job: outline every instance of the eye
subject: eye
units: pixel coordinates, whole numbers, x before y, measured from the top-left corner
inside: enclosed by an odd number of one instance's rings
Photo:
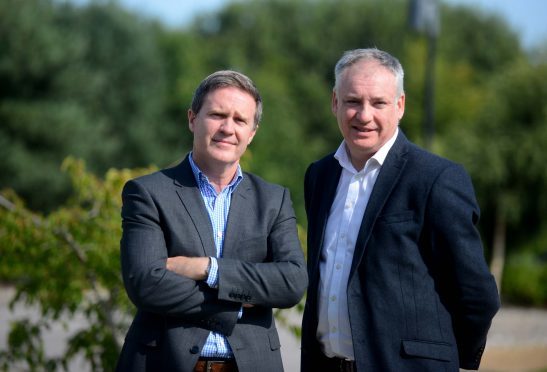
[[[234,117],[234,120],[237,124],[242,125],[242,126],[247,124],[247,122],[244,118],[238,117]]]
[[[221,113],[217,112],[210,112],[209,115],[211,118],[216,119],[221,119],[225,117],[226,116]]]
[[[382,100],[378,100],[373,103],[374,107],[381,108],[385,107],[388,103],[386,101]]]
[[[360,101],[358,99],[354,98],[348,98],[350,99],[346,99],[344,102],[349,105],[356,105],[360,104]]]

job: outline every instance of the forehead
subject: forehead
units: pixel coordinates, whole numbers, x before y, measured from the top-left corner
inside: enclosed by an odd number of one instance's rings
[[[234,87],[220,87],[209,92],[204,99],[204,105],[229,108],[229,107],[238,108],[242,110],[255,109],[256,107],[256,103],[254,97],[249,93],[241,89]]]
[[[339,89],[341,93],[359,93],[368,92],[376,94],[392,94],[396,92],[397,85],[395,75],[387,68],[381,65],[376,61],[360,61],[345,69],[340,76]]]

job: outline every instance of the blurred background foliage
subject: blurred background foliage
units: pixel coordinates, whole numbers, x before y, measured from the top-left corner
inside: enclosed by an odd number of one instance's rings
[[[61,0],[0,0],[0,191],[0,258],[0,281],[17,287],[16,301],[41,305],[44,319],[54,321],[79,311],[88,314],[104,331],[81,334],[71,350],[87,353],[94,364],[111,370],[123,329],[118,312],[132,311],[120,284],[118,245],[120,232],[119,193],[123,181],[142,172],[175,164],[191,149],[191,134],[187,128],[186,114],[195,88],[207,74],[219,69],[236,69],[250,76],[258,86],[265,102],[262,126],[244,159],[245,169],[290,188],[301,231],[307,226],[303,206],[303,176],[308,163],[335,150],[342,139],[330,107],[334,64],[346,49],[375,46],[398,56],[405,69],[406,113],[400,126],[411,140],[423,145],[424,87],[427,45],[426,37],[408,29],[408,0],[272,0],[231,2],[219,11],[202,15],[183,28],[171,28],[123,9],[114,1],[96,1],[80,6]],[[547,44],[534,51],[524,51],[518,37],[503,19],[467,7],[442,4],[435,70],[435,136],[431,150],[465,165],[473,178],[482,212],[480,227],[488,259],[499,276],[503,300],[512,304],[547,306],[547,194]],[[35,342],[40,326],[14,326],[11,352],[0,356],[35,355],[34,365],[63,365],[67,360],[46,360]],[[85,351],[84,345],[108,345]]]

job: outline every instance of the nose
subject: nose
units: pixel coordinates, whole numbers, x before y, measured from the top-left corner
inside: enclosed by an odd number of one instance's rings
[[[372,112],[371,108],[366,104],[362,104],[357,110],[355,116],[358,120],[365,123],[371,121],[372,116]]]
[[[233,119],[228,117],[222,123],[220,127],[220,130],[224,133],[228,133],[230,134],[234,132],[234,127],[235,123],[234,123]]]

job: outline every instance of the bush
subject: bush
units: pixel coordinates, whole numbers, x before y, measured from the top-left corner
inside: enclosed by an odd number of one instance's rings
[[[543,307],[547,306],[547,235],[547,231],[527,245],[522,247],[513,254],[508,256],[503,279],[503,291],[504,299],[514,304],[525,305],[539,306]]]
[[[15,287],[15,296],[9,306],[19,303],[39,309],[41,317],[37,320],[19,319],[12,324],[8,339],[8,349],[0,352],[0,369],[9,370],[15,366],[23,370],[55,370],[61,368],[67,369],[68,363],[77,356],[83,356],[93,370],[113,370],[120,350],[120,345],[134,310],[125,293],[121,277],[119,256],[121,190],[127,180],[153,169],[127,170],[109,170],[103,181],[86,171],[83,161],[67,157],[62,168],[69,174],[74,190],[74,195],[67,204],[46,215],[36,214],[26,209],[22,201],[12,192],[4,191],[0,196],[0,242],[2,261],[0,272],[0,280],[11,282]],[[88,327],[79,330],[69,338],[65,352],[60,357],[48,357],[45,352],[42,335],[56,322],[66,326],[77,315],[86,317]]]

